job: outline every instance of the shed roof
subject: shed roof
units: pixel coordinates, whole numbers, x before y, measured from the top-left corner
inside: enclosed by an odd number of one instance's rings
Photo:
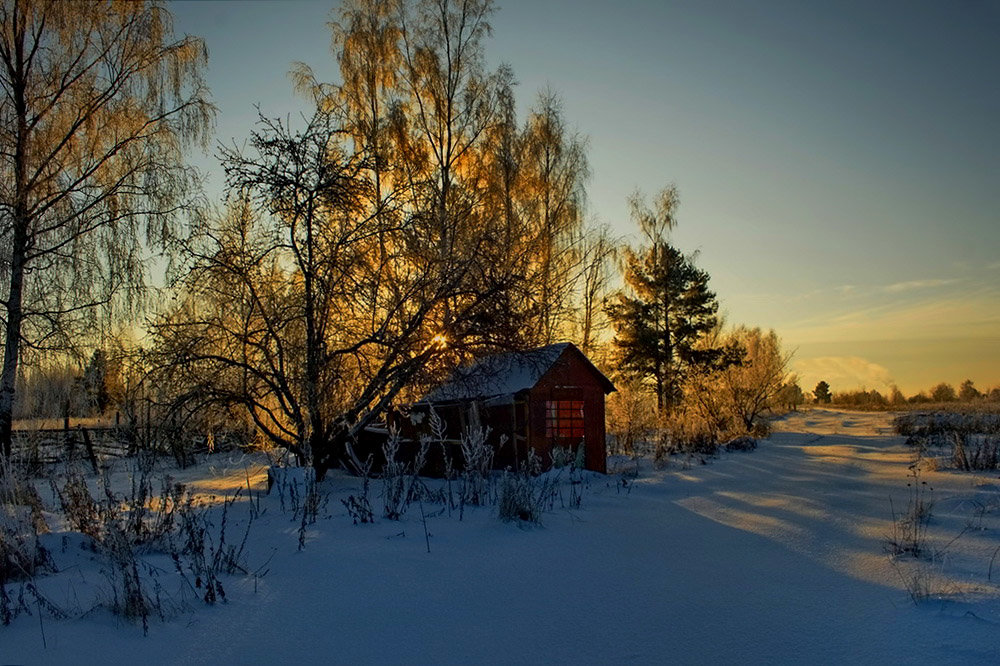
[[[457,369],[446,382],[423,398],[420,402],[439,402],[474,399],[513,395],[533,388],[546,373],[567,353],[576,355],[588,366],[606,392],[614,391],[614,385],[571,343],[565,342],[520,352],[507,352],[486,357],[470,365]]]

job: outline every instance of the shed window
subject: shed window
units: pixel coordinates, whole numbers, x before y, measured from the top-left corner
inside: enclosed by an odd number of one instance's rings
[[[557,401],[546,401],[546,436],[552,438],[574,438],[579,439],[584,437],[584,400],[559,400]]]

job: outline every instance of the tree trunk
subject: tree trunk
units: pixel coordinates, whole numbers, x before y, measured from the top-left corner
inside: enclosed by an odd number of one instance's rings
[[[0,442],[4,460],[9,459],[12,449],[12,427],[13,407],[19,356],[19,347],[23,317],[23,309],[22,305],[25,257],[25,240],[24,225],[19,220],[16,224],[9,288],[6,305],[7,312],[3,361],[3,367],[0,373]]]
[[[23,292],[28,240],[29,220],[27,200],[27,137],[28,133],[25,82],[22,72],[23,64],[23,30],[18,36],[16,54],[17,75],[13,77],[14,84],[12,93],[17,121],[17,134],[14,159],[14,179],[15,197],[13,215],[13,230],[9,287],[5,304],[7,313],[5,333],[3,365],[0,375],[0,445],[3,460],[9,461],[12,451],[12,422],[23,318]]]
[[[315,474],[316,481],[322,481],[325,477],[326,472],[334,465],[334,451],[337,447],[330,445],[325,436],[325,433],[314,424],[313,429],[310,435],[310,441],[309,446],[312,458],[312,464]]]

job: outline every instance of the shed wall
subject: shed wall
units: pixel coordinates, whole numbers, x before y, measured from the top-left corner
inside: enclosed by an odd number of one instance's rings
[[[546,436],[546,402],[557,400],[584,400],[584,425],[585,469],[606,473],[605,416],[605,394],[603,388],[585,362],[574,354],[564,354],[540,380],[530,392],[530,415],[529,436],[530,444],[545,463],[550,463],[553,447],[577,447],[581,442]]]

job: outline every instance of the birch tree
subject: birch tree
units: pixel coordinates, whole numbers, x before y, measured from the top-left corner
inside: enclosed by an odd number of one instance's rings
[[[66,2],[59,0],[4,0],[0,6],[0,203],[0,315],[3,321],[3,365],[0,371],[0,443],[4,457],[10,454],[13,404],[19,363],[25,351],[67,350],[101,318],[133,310],[142,302],[145,248],[167,244],[194,188],[192,173],[182,165],[183,150],[192,142],[206,141],[213,113],[200,75],[208,54],[202,41],[194,37],[174,38],[170,14],[158,2]]]
[[[532,279],[538,304],[538,342],[549,345],[565,335],[574,311],[570,297],[585,262],[584,251],[581,247],[585,192],[584,183],[589,174],[585,141],[568,130],[559,98],[552,90],[546,90],[539,94],[536,104],[529,113],[522,139],[523,160],[520,196],[524,210],[523,218],[532,236],[535,252]]]

